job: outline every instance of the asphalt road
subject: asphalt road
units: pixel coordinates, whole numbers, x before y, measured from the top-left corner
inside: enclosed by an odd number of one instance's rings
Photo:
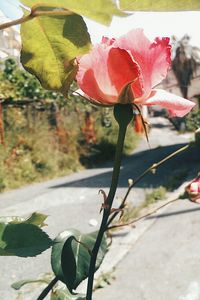
[[[96,219],[99,223],[100,219],[99,210],[102,200],[102,196],[97,194],[99,189],[103,189],[107,192],[110,184],[112,164],[108,163],[101,167],[80,172],[69,176],[30,186],[9,192],[0,195],[0,216],[6,216],[15,215],[26,216],[30,214],[34,211],[38,211],[49,215],[46,230],[52,238],[60,232],[68,228],[75,228],[85,231],[90,231],[98,228],[91,227],[89,223],[91,219]],[[158,117],[152,119],[152,129],[150,135],[151,150],[143,139],[134,154],[123,160],[119,184],[119,188],[117,192],[118,197],[123,196],[127,188],[127,179],[136,177],[149,166],[185,144],[192,138],[190,134],[179,135],[175,131],[166,119]],[[50,251],[47,250],[44,254],[35,258],[26,259],[13,257],[0,257],[1,272],[0,285],[0,300],[15,300],[17,295],[15,291],[10,288],[11,283],[26,278],[36,278],[39,274],[51,271],[50,264]],[[146,176],[145,180],[138,184],[134,190],[130,195],[130,200],[137,204],[143,201],[146,191],[160,185],[165,185],[176,169],[185,168],[193,169],[197,167],[197,155],[192,149],[186,153],[180,155],[158,169],[155,175],[151,174]],[[157,300],[168,299],[172,300],[177,298],[136,298],[138,300],[142,299]],[[122,298],[120,298],[126,300],[134,298]],[[163,218],[164,223],[167,218]],[[115,299],[111,297],[106,299]]]
[[[169,207],[165,212],[151,218],[156,218],[156,222],[152,225],[132,247],[129,252],[118,265],[114,274],[116,278],[109,286],[95,292],[94,300],[151,300],[200,300],[200,294],[200,235],[199,231],[200,225],[200,206],[187,201],[180,200]]]

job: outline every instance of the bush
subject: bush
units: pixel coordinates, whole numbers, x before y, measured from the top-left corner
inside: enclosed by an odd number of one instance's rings
[[[20,69],[14,61],[10,59],[6,61],[4,70],[0,74],[0,84],[2,88],[1,98],[3,99],[3,117],[5,141],[6,147],[0,145],[1,164],[0,167],[0,190],[19,187],[25,184],[67,174],[76,171],[84,166],[91,167],[108,159],[112,159],[114,154],[118,131],[117,125],[113,117],[112,108],[101,108],[91,105],[81,97],[75,96],[73,92],[69,93],[68,99],[65,99],[61,94],[45,91],[41,87],[39,82],[34,77]],[[132,152],[137,142],[138,138],[135,134],[132,126],[129,126],[125,142],[124,154],[128,154]],[[85,126],[86,117],[89,113],[94,121],[93,135],[94,133],[94,140],[92,143],[88,142],[83,130]],[[77,90],[75,82],[72,90]]]
[[[145,200],[145,205],[153,204],[154,203],[159,200],[164,200],[166,195],[167,190],[166,189],[165,187],[161,186],[155,189],[150,193],[147,194]]]
[[[187,115],[186,120],[186,127],[188,131],[193,131],[197,130],[200,126],[200,110],[195,110],[197,111],[193,111]]]
[[[81,158],[81,163],[88,167],[94,166],[99,163],[103,162],[107,160],[113,159],[115,153],[115,149],[118,135],[118,125],[113,116],[112,109],[105,108],[107,109],[102,109],[95,114],[95,118],[96,120],[95,125],[95,129],[97,141],[95,145],[90,145],[90,150],[85,153],[82,153]],[[139,137],[134,131],[132,124],[131,123],[128,127],[124,145],[123,154],[128,155],[132,153],[138,143]],[[105,116],[106,111],[106,120],[104,120]]]
[[[26,109],[17,108],[11,107],[4,110],[5,138],[6,147],[0,145],[1,164],[0,167],[0,190],[7,188],[16,188],[29,183],[68,174],[82,168],[82,166],[91,167],[110,159],[113,159],[118,131],[118,126],[112,116],[111,110],[109,111],[110,117],[110,127],[102,126],[102,111],[95,109],[92,113],[96,121],[95,124],[96,143],[92,144],[87,144],[81,129],[84,121],[84,111],[78,119],[77,113],[73,112],[72,106],[69,110],[61,109],[59,112],[59,124],[57,127],[49,125],[49,120],[48,111],[38,112],[31,111],[27,121]],[[125,142],[124,153],[126,155],[131,153],[136,145],[138,140],[137,136],[134,132],[133,128],[130,124]]]

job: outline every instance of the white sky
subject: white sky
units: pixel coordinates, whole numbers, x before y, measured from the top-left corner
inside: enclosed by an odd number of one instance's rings
[[[92,38],[92,41],[95,43],[100,41],[102,36],[105,35],[109,37],[117,37],[125,33],[134,28],[143,28],[147,36],[151,39],[153,39],[157,36],[169,36],[176,35],[179,39],[186,33],[191,36],[191,43],[192,45],[200,47],[200,35],[199,31],[200,25],[200,11],[196,12],[161,12],[157,13],[149,12],[137,12],[130,16],[124,18],[114,17],[112,22],[109,28],[88,20],[87,21],[88,28]]]
[[[168,13],[162,12],[158,13],[148,12],[137,12],[130,16],[122,18],[114,17],[111,25],[107,27],[97,23],[90,20],[86,20],[88,27],[88,29],[91,35],[92,41],[94,43],[100,42],[103,35],[111,37],[117,37],[125,33],[134,28],[143,28],[148,37],[152,39],[157,36],[169,36],[176,35],[179,39],[186,33],[191,36],[191,45],[200,47],[200,35],[199,31],[200,25],[200,11],[196,12],[172,12]],[[12,19],[19,18],[21,14],[18,4],[18,0],[0,0],[0,8],[8,17]]]

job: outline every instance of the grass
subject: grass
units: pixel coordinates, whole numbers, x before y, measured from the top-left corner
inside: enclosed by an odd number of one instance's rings
[[[112,112],[110,112],[111,123],[109,127],[102,126],[101,122],[102,114],[102,110],[96,110],[92,112],[95,123],[96,144],[87,144],[85,140],[81,129],[84,124],[84,111],[78,116],[73,106],[68,109],[60,109],[57,127],[49,121],[49,114],[48,110],[43,112],[30,110],[29,115],[27,119],[27,111],[20,108],[7,108],[4,112],[5,140],[5,145],[0,145],[0,192],[36,182],[38,182],[52,178],[66,175],[70,173],[75,172],[86,167],[93,167],[110,159],[112,159],[115,151],[115,145],[117,138],[117,126],[112,116]],[[137,144],[138,138],[134,132],[133,127],[129,127],[125,143],[124,154],[131,153]]]
[[[124,210],[124,212],[120,220],[121,223],[125,223],[138,217],[142,209],[143,209],[161,200],[165,200],[166,198],[167,189],[165,187],[161,186],[146,194],[145,199],[140,205],[136,207],[133,204],[129,203],[128,202]]]
[[[94,291],[96,291],[98,289],[106,287],[107,285],[111,285],[112,281],[115,280],[114,270],[115,272],[114,268],[113,270],[109,272],[105,272],[101,273],[97,279],[96,279],[94,287]]]
[[[160,200],[164,200],[166,196],[167,191],[165,187],[161,186],[155,189],[151,192],[146,194],[146,195],[143,207],[148,207],[149,205],[154,203]]]
[[[179,170],[178,170],[170,177],[169,177],[168,181],[165,186],[158,186],[160,187],[154,189],[150,192],[146,194],[145,199],[140,205],[136,207],[132,204],[128,202],[121,217],[120,221],[121,223],[125,223],[138,217],[142,209],[146,208],[160,200],[165,200],[167,192],[170,192],[178,188],[185,179],[187,178],[189,170],[187,168],[183,168]]]
[[[1,158],[0,169],[0,190],[16,188],[30,183],[68,174],[81,168],[78,153],[76,149],[76,132],[72,130],[67,142],[66,149],[62,149],[63,146],[55,129],[50,127],[47,119],[45,115],[41,115],[37,117],[34,123],[27,126],[26,120],[23,113],[18,114],[17,116],[18,110],[12,110],[13,114],[9,113],[9,121],[5,129],[5,146],[0,144],[0,154]],[[17,121],[15,121],[14,117],[19,116]],[[64,131],[67,136],[67,130]]]
[[[101,115],[96,115],[95,129],[97,138],[97,143],[93,145],[89,145],[90,149],[82,153],[80,160],[83,165],[87,167],[93,167],[99,164],[109,160],[113,159],[115,152],[115,148],[117,140],[118,130],[118,126],[110,112],[110,126],[108,127],[102,126]],[[139,136],[135,133],[132,125],[128,126],[128,127],[124,145],[123,154],[127,155],[131,154],[137,145],[139,140]]]

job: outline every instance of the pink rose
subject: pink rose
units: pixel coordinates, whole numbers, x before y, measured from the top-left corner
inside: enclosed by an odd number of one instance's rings
[[[188,100],[160,89],[153,88],[160,83],[166,76],[170,65],[171,47],[169,44],[169,38],[156,38],[154,42],[150,42],[144,34],[142,29],[135,29],[117,39],[111,39],[103,37],[101,44],[95,45],[89,54],[84,55],[78,59],[79,70],[76,77],[79,85],[83,92],[89,97],[92,102],[99,103],[103,105],[113,105],[117,103],[134,103],[138,105],[159,105],[169,110],[172,115],[182,117],[192,109],[195,104]],[[121,97],[123,90],[129,84],[131,88],[127,97]]]
[[[186,188],[186,190],[189,196],[190,200],[194,201],[195,202],[200,202],[197,200],[200,200],[200,176],[199,176],[193,180]]]

